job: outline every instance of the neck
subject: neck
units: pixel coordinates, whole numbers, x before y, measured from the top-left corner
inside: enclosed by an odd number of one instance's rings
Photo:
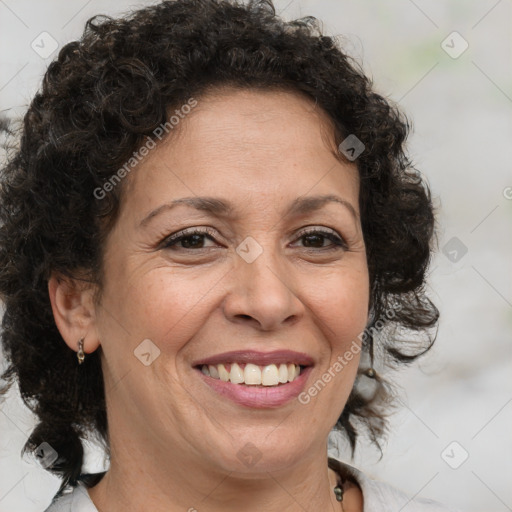
[[[191,512],[205,510],[212,512],[239,512],[241,506],[246,512],[268,511],[291,512],[307,510],[330,511],[342,510],[332,490],[337,483],[337,475],[327,465],[327,453],[319,453],[318,457],[310,459],[285,470],[253,472],[250,476],[218,472],[204,464],[191,464],[190,452],[182,461],[174,456],[171,464],[164,454],[147,453],[143,456],[132,451],[112,449],[110,469],[96,486],[89,490],[89,495],[99,512],[127,512],[143,510],[151,510],[155,512]]]

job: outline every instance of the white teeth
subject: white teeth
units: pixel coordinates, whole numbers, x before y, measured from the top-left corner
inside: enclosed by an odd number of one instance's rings
[[[231,366],[230,377],[230,381],[235,384],[243,383],[244,381],[244,374],[243,372],[237,363],[233,363]]]
[[[260,369],[257,365],[251,364],[246,364],[244,371],[244,380],[246,385],[261,385],[262,381],[262,373]]]
[[[261,373],[262,377],[262,384],[265,386],[276,386],[279,382],[279,378],[277,366],[274,364],[270,364],[272,365],[265,366]]]
[[[288,373],[288,382],[290,382],[294,380],[295,376],[295,371],[296,369],[294,364],[289,364],[287,365]]]
[[[223,364],[219,364],[218,366],[217,364],[217,368],[220,379],[221,380],[225,382],[229,381],[230,374],[227,371],[224,365]]]
[[[288,381],[288,369],[286,364],[280,364],[279,369],[279,383],[287,383]]]
[[[209,372],[211,377],[218,379],[219,377],[219,373],[217,369],[214,365],[210,365],[208,366]]]
[[[227,370],[226,365],[222,364],[212,365],[202,365],[201,368],[202,373],[213,378],[236,384],[274,386],[291,382],[300,376],[300,366],[292,363],[286,364],[279,364],[279,367],[275,364],[260,366],[250,363],[245,364],[243,368],[238,363],[233,363],[227,366],[231,371]]]

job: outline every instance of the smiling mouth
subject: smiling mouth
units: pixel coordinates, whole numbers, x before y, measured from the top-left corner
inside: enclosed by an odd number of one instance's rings
[[[295,380],[299,377],[305,366],[293,363],[270,364],[263,366],[250,363],[234,363],[209,364],[203,364],[195,367],[205,375],[211,378],[234,384],[240,384],[248,386],[274,387],[286,384]]]

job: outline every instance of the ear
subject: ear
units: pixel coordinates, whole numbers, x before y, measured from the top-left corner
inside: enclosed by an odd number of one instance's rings
[[[100,343],[96,327],[95,305],[93,300],[95,287],[83,281],[70,278],[53,272],[48,282],[48,289],[54,318],[58,329],[67,345],[74,351],[78,351],[78,341],[84,337],[84,353],[90,353],[97,349]]]

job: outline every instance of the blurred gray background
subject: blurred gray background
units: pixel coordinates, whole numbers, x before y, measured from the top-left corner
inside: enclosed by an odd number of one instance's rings
[[[431,186],[439,217],[439,247],[430,270],[429,294],[441,310],[441,325],[434,350],[412,368],[392,376],[402,389],[402,409],[391,418],[390,434],[382,456],[367,440],[351,462],[375,478],[382,479],[412,495],[430,497],[469,512],[512,511],[512,222],[512,1],[414,0],[275,0],[276,8],[286,20],[310,14],[322,20],[325,33],[340,36],[345,50],[362,63],[380,93],[399,103],[415,126],[409,141],[409,152]],[[11,117],[22,115],[41,80],[42,73],[62,45],[80,36],[86,19],[97,13],[120,14],[134,7],[156,3],[103,0],[0,0],[0,110]],[[60,482],[28,458],[21,460],[20,451],[34,425],[34,419],[14,391],[0,408],[0,512],[38,512],[46,509]],[[104,470],[102,456],[93,445],[87,452],[86,471]]]

